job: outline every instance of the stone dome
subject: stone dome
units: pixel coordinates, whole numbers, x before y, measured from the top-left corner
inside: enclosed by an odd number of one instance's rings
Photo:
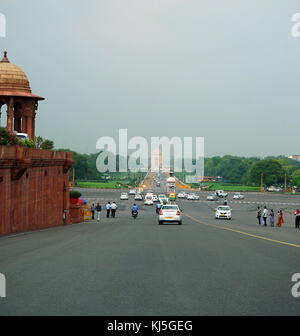
[[[10,62],[7,57],[7,52],[4,52],[4,56],[0,63],[0,96],[13,96],[30,97],[34,97],[38,99],[42,99],[44,98],[32,94],[30,87],[29,81],[24,71],[19,67],[11,63]]]

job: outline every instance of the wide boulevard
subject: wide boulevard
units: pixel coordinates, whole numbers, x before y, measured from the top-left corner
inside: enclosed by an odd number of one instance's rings
[[[158,225],[155,206],[144,206],[143,201],[139,202],[140,211],[136,221],[131,217],[130,208],[134,201],[131,195],[128,201],[120,201],[120,191],[84,189],[80,191],[89,202],[100,202],[103,208],[106,201],[116,201],[118,205],[117,218],[106,218],[103,210],[100,221],[89,221],[79,224],[14,235],[0,238],[0,272],[6,276],[7,288],[7,298],[0,298],[0,315],[229,315],[300,315],[300,299],[292,296],[292,275],[300,272],[300,231],[294,228],[294,212],[300,203],[299,196],[265,193],[246,193],[243,201],[233,201],[231,194],[227,199],[232,210],[232,220],[215,220],[213,211],[220,202],[206,202],[207,193],[199,192],[200,200],[194,201],[182,200],[176,202],[183,211],[183,225]],[[256,209],[258,205],[278,210],[284,209],[285,221],[282,228],[258,226],[256,218]],[[157,193],[164,191],[163,184],[161,190],[155,189]]]

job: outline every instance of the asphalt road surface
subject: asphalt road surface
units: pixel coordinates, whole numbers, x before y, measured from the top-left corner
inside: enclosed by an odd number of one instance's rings
[[[106,218],[103,211],[100,222],[94,221],[0,238],[0,272],[6,276],[7,298],[0,298],[0,315],[176,315],[300,315],[300,299],[292,296],[291,289],[294,284],[291,280],[293,273],[300,273],[300,231],[294,228],[293,213],[300,202],[299,197],[270,194],[247,194],[244,201],[232,202],[232,196],[228,198],[233,214],[232,221],[214,220],[214,209],[218,203],[205,201],[207,193],[200,193],[200,201],[177,201],[183,211],[183,225],[158,225],[154,207],[145,207],[141,201],[138,220],[131,219],[130,213],[133,197],[128,201],[119,201],[120,191],[83,190],[83,196],[90,201],[100,201],[103,207],[107,200],[117,200],[118,208],[116,219]],[[276,211],[284,209],[286,222],[283,227],[258,227],[256,220],[256,206],[265,204]]]

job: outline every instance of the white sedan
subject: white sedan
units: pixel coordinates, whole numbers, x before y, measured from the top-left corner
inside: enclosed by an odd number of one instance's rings
[[[186,198],[186,194],[184,193],[179,193],[177,196],[177,198]]]
[[[180,208],[175,204],[166,204],[168,205],[163,205],[160,210],[159,215],[158,222],[160,225],[164,223],[165,222],[173,223],[176,222],[180,225],[182,224],[182,216]]]
[[[233,195],[233,199],[244,199],[244,195],[243,195],[240,193],[236,193]]]
[[[122,193],[120,197],[120,200],[128,200],[129,198],[127,193]]]
[[[231,220],[231,208],[228,206],[218,206],[216,209],[215,218],[218,219],[222,218]]]
[[[140,200],[138,201],[143,200],[143,196],[140,194],[135,194],[134,200]]]
[[[131,189],[129,192],[130,195],[135,195],[136,194],[136,190],[135,189]]]
[[[195,200],[195,198],[194,194],[188,194],[186,198],[188,200]]]

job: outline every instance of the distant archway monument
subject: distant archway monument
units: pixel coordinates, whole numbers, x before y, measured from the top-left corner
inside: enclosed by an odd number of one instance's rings
[[[69,186],[69,170],[73,162],[71,153],[16,146],[0,146],[0,235],[62,225],[70,223]],[[5,104],[7,116],[5,126],[9,132],[27,133],[33,141],[35,134],[35,120],[38,102],[45,99],[31,92],[29,81],[23,70],[9,61],[6,51],[0,65],[0,108]]]

